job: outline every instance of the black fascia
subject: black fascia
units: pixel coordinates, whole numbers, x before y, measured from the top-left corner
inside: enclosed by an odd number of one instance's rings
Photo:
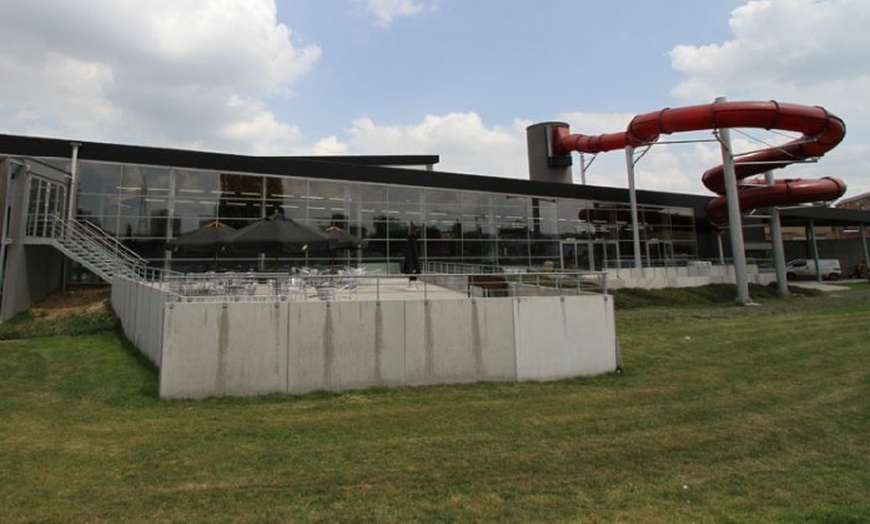
[[[221,170],[232,170],[251,171],[257,165],[277,166],[283,164],[293,165],[295,161],[339,163],[354,165],[389,166],[429,166],[437,164],[440,160],[439,155],[359,155],[337,156],[250,156],[210,152],[80,141],[64,139],[32,137],[0,134],[0,154],[19,156],[70,158],[72,144],[79,145],[79,159],[113,162]]]

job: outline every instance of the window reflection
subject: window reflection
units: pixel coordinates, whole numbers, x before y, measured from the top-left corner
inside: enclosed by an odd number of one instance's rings
[[[306,179],[302,176],[279,176],[140,166],[81,161],[77,201],[77,216],[93,221],[103,229],[141,247],[159,260],[164,255],[165,241],[195,229],[216,218],[237,229],[279,210],[285,215],[323,229],[332,224],[369,241],[356,262],[367,264],[398,264],[404,256],[409,223],[417,227],[422,260],[538,268],[549,262],[559,267],[583,267],[621,264],[634,258],[630,207],[627,203],[404,186],[362,182]],[[653,265],[696,256],[695,218],[692,209],[641,204],[638,209],[642,256]]]

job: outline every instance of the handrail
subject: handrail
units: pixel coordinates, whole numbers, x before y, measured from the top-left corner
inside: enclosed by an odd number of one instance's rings
[[[126,246],[111,235],[106,232],[98,226],[88,221],[83,221],[71,218],[70,222],[76,226],[88,231],[90,237],[98,240],[101,244],[109,246],[123,254],[123,258],[136,262],[136,265],[147,265],[147,261],[134,251]]]
[[[52,215],[51,238],[60,241],[67,239],[84,244],[113,258],[118,267],[122,267],[140,277],[144,277],[147,261],[133,251],[122,244],[116,239],[95,225],[74,219],[66,220],[56,215]]]
[[[303,274],[242,272],[184,274],[173,272],[163,272],[164,277],[158,285],[166,289],[175,301],[266,301],[305,300],[312,296],[329,301],[341,297],[343,291],[350,291],[349,298],[355,297],[359,300],[374,300],[380,302],[383,298],[405,300],[419,298],[427,300],[439,297],[455,298],[458,293],[470,299],[481,298],[534,296],[560,296],[586,294],[608,294],[607,272],[540,272],[496,274],[490,272],[460,273],[416,273],[417,281],[409,287],[408,275],[396,274],[387,275],[340,271],[336,273]],[[419,291],[419,294],[408,294],[401,291]],[[389,293],[392,298],[386,298],[385,293]]]

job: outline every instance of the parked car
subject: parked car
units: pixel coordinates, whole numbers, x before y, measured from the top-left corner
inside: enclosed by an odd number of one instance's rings
[[[786,273],[787,279],[791,280],[799,278],[816,278],[819,274],[823,279],[834,280],[839,279],[842,273],[842,269],[839,260],[833,259],[818,259],[818,265],[819,271],[817,272],[816,265],[816,261],[812,259],[796,259],[789,261],[786,265]]]

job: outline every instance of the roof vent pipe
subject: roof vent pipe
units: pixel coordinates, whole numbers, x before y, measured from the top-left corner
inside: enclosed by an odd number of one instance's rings
[[[573,184],[571,167],[572,161],[570,154],[558,154],[554,149],[555,142],[554,137],[561,133],[567,135],[569,124],[562,122],[546,122],[527,126],[527,145],[529,169],[529,179],[533,181]]]

